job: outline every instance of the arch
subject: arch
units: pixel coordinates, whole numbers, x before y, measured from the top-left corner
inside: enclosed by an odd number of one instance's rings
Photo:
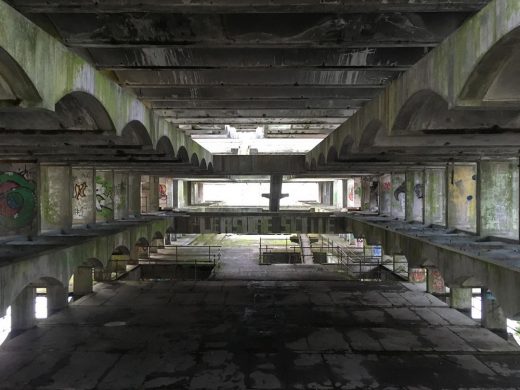
[[[153,144],[149,134],[145,126],[139,121],[133,120],[128,123],[123,129],[121,135],[123,137],[129,141],[133,144],[140,145],[148,147],[152,147]]]
[[[310,168],[312,170],[316,170],[317,168],[317,162],[315,158],[313,158],[311,159]]]
[[[104,268],[104,264],[98,259],[96,258],[88,258],[81,262],[80,266],[89,266],[95,269],[102,269]]]
[[[172,225],[168,226],[168,227],[165,232],[165,234],[173,234],[175,233],[175,229],[173,225]]]
[[[336,148],[333,146],[331,146],[328,151],[326,160],[327,164],[332,163],[338,161],[338,154]]]
[[[185,147],[183,146],[181,146],[178,151],[177,154],[177,159],[178,159],[183,162],[186,163],[190,161],[188,153]]]
[[[354,142],[353,138],[350,136],[346,136],[342,143],[342,144],[338,157],[340,160],[345,159],[347,159],[351,153]]]
[[[64,286],[63,282],[53,277],[47,276],[42,276],[31,283],[29,284],[38,287],[59,286],[64,287]]]
[[[174,159],[175,158],[175,154],[173,146],[168,136],[162,136],[158,141],[156,147],[156,151],[163,154],[170,159]]]
[[[382,121],[377,120],[373,120],[366,126],[363,132],[359,142],[358,149],[361,152],[375,145],[375,140],[379,132],[383,127]]]
[[[520,27],[517,27],[502,38],[485,54],[475,67],[469,77],[460,95],[461,100],[477,101],[484,104],[507,105],[513,104],[517,107],[520,102],[520,91],[517,89],[520,82],[520,67],[517,66],[520,59]]]
[[[112,119],[100,101],[95,97],[86,92],[78,91],[74,91],[62,97],[55,105],[55,111],[66,128],[70,129],[85,130],[101,130],[114,133],[115,129]]]
[[[162,233],[158,231],[157,231],[153,234],[152,239],[153,240],[160,239],[164,239],[164,237]]]
[[[462,130],[465,132],[469,129],[476,131],[481,130],[487,131],[491,128],[515,128],[518,112],[513,110],[479,110],[449,109],[448,102],[441,96],[435,92],[430,90],[421,90],[410,97],[400,110],[394,122],[392,129],[394,134],[409,134],[420,131],[447,130],[451,130],[455,132]]]
[[[196,153],[193,153],[190,160],[192,166],[197,167],[199,167],[199,159]]]
[[[326,160],[324,155],[322,151],[322,154],[321,152],[318,158],[318,165],[321,166],[326,164]]]
[[[130,255],[130,251],[126,246],[122,245],[119,246],[118,246],[112,251],[112,255]]]
[[[204,170],[208,169],[207,168],[206,160],[203,158],[200,163],[200,168]]]
[[[142,237],[136,241],[135,246],[141,247],[145,247],[149,246],[149,242],[146,238]]]
[[[214,163],[210,162],[207,167],[208,172],[213,172],[214,170],[213,164]]]
[[[9,105],[18,105],[23,101],[33,103],[37,103],[42,101],[42,98],[31,80],[22,68],[13,58],[9,53],[2,48],[0,48],[0,101],[8,102]]]

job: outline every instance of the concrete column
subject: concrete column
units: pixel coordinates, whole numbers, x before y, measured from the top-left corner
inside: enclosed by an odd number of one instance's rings
[[[35,310],[35,304],[36,292],[34,287],[27,286],[17,297],[11,306],[11,331],[20,331],[32,328],[36,325]]]
[[[519,239],[519,169],[516,162],[508,161],[501,162],[493,161],[481,161],[479,178],[480,182],[480,235],[514,239]]]
[[[95,170],[92,168],[72,168],[72,223],[76,225],[83,225],[95,223],[96,211],[96,197],[95,190],[96,186],[95,181]]]
[[[482,316],[481,322],[482,326],[496,333],[505,338],[507,338],[507,320],[501,307],[498,302],[494,296],[490,291],[483,287],[481,294]]]
[[[446,294],[446,289],[444,280],[442,276],[437,268],[429,267],[427,270],[427,292],[433,294]]]
[[[424,175],[423,171],[408,171],[406,174],[406,220],[408,221],[423,222],[424,202]]]
[[[334,180],[333,185],[333,204],[335,208],[340,209],[341,209],[347,206],[346,205],[344,201],[345,197],[345,193],[343,184],[343,180]]]
[[[175,209],[179,208],[179,180],[173,180],[172,183],[172,208]]]
[[[108,222],[113,221],[114,217],[114,175],[112,170],[96,170],[96,222]]]
[[[425,169],[424,176],[424,223],[428,225],[434,224],[433,225],[446,226],[446,168],[435,168],[433,169]]]
[[[41,166],[40,171],[40,221],[41,231],[66,230],[71,228],[72,224],[72,197],[71,170],[71,166]]]
[[[73,293],[75,297],[80,297],[92,293],[93,289],[92,267],[81,266],[77,268],[77,269],[74,275]]]
[[[149,208],[149,212],[154,212],[158,211],[159,207],[159,177],[157,176],[150,176],[150,180],[149,205],[148,210]]]
[[[423,268],[409,268],[408,273],[409,277],[409,281],[415,283],[424,283],[426,279],[426,270]],[[394,255],[394,261],[396,256],[397,255]],[[395,264],[394,266],[394,272],[395,270]]]
[[[129,205],[128,198],[129,190],[128,192],[129,182],[129,177],[128,173],[124,172],[114,172],[114,219],[119,220],[128,218],[129,212]]]
[[[131,174],[130,173],[128,183],[128,215],[132,218],[139,217],[141,209],[141,175]]]
[[[379,189],[380,187],[379,194],[379,199],[380,213],[384,215],[391,215],[392,209],[392,195],[393,197],[392,190],[392,175],[388,174],[383,174],[385,175],[380,176]]]
[[[467,288],[451,287],[450,290],[450,307],[460,310],[460,311],[471,312],[472,302],[472,288]]]
[[[61,285],[53,285],[47,287],[47,300],[48,316],[66,307],[68,303],[68,289]]]
[[[466,164],[462,165],[450,165],[448,171],[448,227],[475,233],[477,228],[477,168],[476,164]]]
[[[324,205],[332,205],[333,203],[333,183],[332,181],[330,182],[319,182],[319,189],[320,203]]]
[[[392,217],[402,220],[406,219],[405,218],[406,206],[406,179],[404,173],[393,173],[391,176],[391,213]]]
[[[282,193],[283,177],[282,175],[271,175],[270,180],[269,208],[269,211],[274,212],[278,212],[280,209],[280,201],[282,197]]]

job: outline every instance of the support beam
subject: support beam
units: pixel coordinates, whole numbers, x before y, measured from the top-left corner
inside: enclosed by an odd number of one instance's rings
[[[471,313],[472,303],[472,288],[452,287],[450,289],[450,307],[454,308],[469,314]]]
[[[11,306],[11,331],[15,333],[29,329],[36,325],[35,310],[35,299],[36,297],[35,288],[31,286],[26,286],[19,294]]]

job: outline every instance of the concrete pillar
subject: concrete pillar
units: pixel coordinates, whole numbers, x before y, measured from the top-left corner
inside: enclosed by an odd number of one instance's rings
[[[96,213],[96,197],[95,190],[96,186],[95,181],[95,170],[92,168],[72,168],[72,223],[75,225],[83,225],[95,223]]]
[[[424,283],[426,279],[426,270],[423,268],[409,268],[408,273],[409,277],[409,281],[415,283]],[[394,272],[396,267],[394,264]],[[394,255],[394,261],[395,259],[395,255]]]
[[[482,315],[481,322],[482,326],[496,333],[505,338],[507,338],[507,319],[501,307],[498,302],[494,296],[490,291],[485,288],[481,289],[481,295]]]
[[[129,206],[128,200],[129,189],[128,191],[129,183],[129,177],[128,173],[124,172],[114,172],[114,219],[118,220],[123,219],[127,219],[129,214]]]
[[[130,173],[128,183],[128,216],[133,218],[139,217],[141,209],[141,175],[131,174]]]
[[[406,205],[406,188],[405,173],[393,173],[391,176],[391,191],[390,195],[391,199],[391,216],[398,219],[403,220],[405,219]]]
[[[179,208],[179,180],[173,180],[172,183],[172,202],[171,204],[173,209],[175,209]]]
[[[72,224],[72,197],[71,170],[71,166],[41,166],[40,171],[40,227],[42,232],[57,230],[66,230],[71,228]]]
[[[425,169],[424,174],[424,223],[427,225],[432,225],[446,226],[446,168],[434,168],[432,169]]]
[[[343,180],[334,180],[333,185],[333,204],[335,208],[340,209],[346,207],[345,196],[344,187],[343,184]]]
[[[108,222],[113,221],[114,217],[114,175],[112,170],[96,170],[96,222]]]
[[[388,174],[380,175],[379,192],[379,197],[380,213],[384,215],[391,215],[392,209],[392,195],[393,197],[392,190],[392,175]]]
[[[278,212],[280,209],[280,201],[282,197],[282,193],[283,177],[282,175],[271,175],[270,180],[269,208],[269,211],[274,212]]]
[[[158,211],[159,207],[159,177],[157,176],[150,176],[150,182],[149,203],[148,208],[149,212],[154,212]]]
[[[424,209],[424,171],[408,171],[406,174],[406,220],[423,223],[424,214],[423,216]]]
[[[480,183],[480,235],[513,239],[519,239],[519,169],[516,162],[508,161],[501,162],[493,161],[481,161],[479,177]]]
[[[47,287],[47,300],[48,316],[66,307],[68,303],[68,289],[61,285],[53,285]]]
[[[466,164],[460,165],[450,165],[448,169],[448,199],[447,216],[448,227],[475,233],[477,228],[477,168],[476,164]]]
[[[90,294],[93,290],[93,286],[92,267],[81,266],[77,268],[77,269],[74,275],[73,293],[75,297],[79,297]]]
[[[24,288],[17,297],[11,306],[11,331],[20,331],[32,328],[36,325],[35,310],[35,304],[36,292],[34,287],[29,286]]]
[[[444,280],[438,269],[430,266],[427,270],[427,285],[426,292],[433,294],[446,294],[446,288]]]
[[[450,307],[460,310],[460,311],[471,312],[472,302],[472,289],[468,288],[452,287],[450,290]]]
[[[333,203],[333,183],[332,181],[328,182],[319,182],[319,200],[321,204],[326,205],[332,205]]]

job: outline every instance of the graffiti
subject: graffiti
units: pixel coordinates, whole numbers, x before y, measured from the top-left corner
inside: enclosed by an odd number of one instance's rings
[[[415,184],[414,188],[414,192],[417,198],[418,199],[422,199],[424,196],[424,185],[420,183],[416,184]]]
[[[399,200],[399,196],[406,193],[406,185],[404,181],[394,192],[394,197],[398,202]]]
[[[26,179],[27,173],[23,174],[12,172],[0,173],[0,226],[14,229],[23,227],[29,225],[33,220],[36,214],[36,206],[35,183]]]
[[[88,186],[86,182],[84,182],[80,184],[74,184],[74,197],[77,201],[78,199],[86,197],[85,190],[86,190]]]
[[[106,179],[100,176],[96,176],[96,210],[99,215],[106,219],[110,219],[113,215],[112,201],[113,193],[113,187],[111,183]]]
[[[167,189],[166,185],[162,184],[159,184],[159,196],[160,200],[168,201],[167,200],[168,196],[167,193]]]

